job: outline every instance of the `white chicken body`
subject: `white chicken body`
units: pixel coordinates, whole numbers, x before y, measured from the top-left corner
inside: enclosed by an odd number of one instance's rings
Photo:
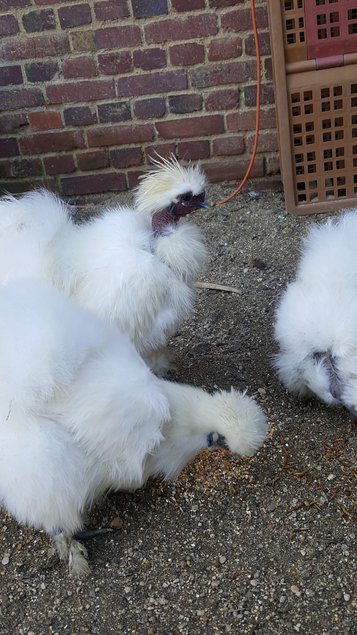
[[[138,351],[143,355],[165,346],[167,338],[189,314],[193,306],[194,296],[191,285],[183,277],[177,275],[156,253],[149,220],[130,209],[121,207],[113,209],[83,225],[65,224],[50,246],[48,253],[51,260],[50,277],[57,288],[74,298],[80,305],[93,311],[103,319],[129,334]]]
[[[5,284],[10,280],[22,277],[33,277],[48,278],[48,260],[46,251],[49,245],[56,235],[59,229],[69,222],[66,207],[58,198],[45,191],[31,192],[22,197],[17,199],[10,195],[0,199],[0,285]]]
[[[235,391],[210,395],[201,390],[160,380],[152,374],[128,338],[41,281],[18,280],[0,289],[0,503],[21,522],[44,530],[54,538],[62,555],[69,559],[73,574],[85,573],[88,565],[78,544],[70,537],[83,526],[83,514],[93,501],[108,489],[134,489],[141,486],[149,476],[160,474],[165,477],[174,477],[197,452],[208,445],[208,435],[214,430],[234,453],[251,454],[261,446],[266,436],[266,417],[252,399]]]
[[[40,190],[17,199],[9,197],[0,201],[0,285],[19,277],[39,277],[47,280],[82,305],[98,314],[101,318],[129,334],[137,349],[158,372],[157,362],[168,339],[192,311],[195,296],[194,283],[199,272],[206,260],[207,254],[200,230],[196,226],[178,219],[203,205],[205,177],[198,167],[182,168],[175,159],[161,161],[153,171],[147,174],[137,190],[135,208],[117,207],[106,209],[100,216],[80,225],[73,223],[63,202],[51,193]]]
[[[355,247],[357,239],[357,211],[346,212],[340,217],[312,227],[304,241],[301,259],[298,266],[296,280],[287,287],[280,300],[276,314],[275,337],[281,349],[276,358],[276,365],[280,378],[289,389],[299,394],[314,393],[323,401],[332,405],[343,405],[353,413],[357,412],[357,252]]]

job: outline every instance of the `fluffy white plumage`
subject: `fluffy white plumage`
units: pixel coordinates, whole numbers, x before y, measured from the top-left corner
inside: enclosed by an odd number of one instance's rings
[[[136,208],[145,215],[151,215],[160,209],[167,207],[180,196],[191,191],[193,195],[197,195],[204,191],[206,186],[206,178],[204,173],[198,164],[190,164],[184,168],[172,154],[169,158],[150,159],[155,167],[146,174],[141,177],[141,182],[135,193],[135,198]]]
[[[131,489],[139,487],[152,475],[161,475],[165,478],[172,478],[203,448],[207,447],[210,433],[214,433],[219,443],[224,442],[230,450],[239,454],[251,454],[261,446],[266,436],[266,419],[261,409],[251,398],[234,390],[211,395],[197,388],[168,382],[153,375],[128,338],[42,281],[34,280],[17,280],[0,289],[0,503],[22,523],[44,530],[54,539],[61,557],[68,560],[72,573],[80,575],[88,570],[84,547],[73,538],[73,534],[82,528],[84,511],[106,490]]]
[[[357,209],[343,214],[336,219],[330,219],[321,225],[313,225],[303,243],[301,258],[298,267],[295,281],[288,285],[280,300],[276,313],[275,337],[281,349],[275,360],[279,376],[288,389],[300,395],[313,393],[328,405],[344,405],[353,415],[357,416]]]
[[[33,192],[16,199],[10,196],[0,200],[0,284],[19,277],[42,277],[108,322],[113,324],[128,333],[138,350],[157,371],[157,359],[162,359],[162,352],[168,338],[191,312],[195,298],[194,283],[207,257],[207,253],[200,230],[193,224],[179,221],[180,217],[203,205],[205,178],[198,166],[183,167],[174,158],[157,163],[156,167],[143,178],[137,190],[134,208],[120,206],[104,210],[102,214],[81,225],[73,223],[63,202],[56,196],[43,190]],[[185,195],[192,196],[187,203]]]

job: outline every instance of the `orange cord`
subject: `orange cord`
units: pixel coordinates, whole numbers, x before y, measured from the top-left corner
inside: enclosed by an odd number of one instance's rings
[[[257,26],[254,0],[250,0],[251,6],[252,21],[256,53],[257,82],[256,97],[256,110],[255,133],[255,139],[250,161],[246,172],[240,184],[230,195],[223,199],[216,202],[215,205],[220,205],[226,203],[241,191],[250,174],[256,155],[259,137],[260,117],[260,104],[261,82],[260,46]]]

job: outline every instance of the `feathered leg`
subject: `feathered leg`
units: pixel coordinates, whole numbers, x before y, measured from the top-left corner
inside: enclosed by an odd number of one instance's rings
[[[61,532],[54,535],[53,538],[56,549],[60,559],[67,562],[70,574],[74,577],[84,577],[89,574],[90,568],[87,560],[88,558],[88,554],[84,545],[80,542],[76,540],[69,533]]]

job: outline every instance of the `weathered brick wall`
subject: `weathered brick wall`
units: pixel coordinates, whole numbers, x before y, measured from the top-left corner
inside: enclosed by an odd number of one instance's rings
[[[21,191],[44,182],[66,196],[122,190],[133,186],[148,159],[155,149],[165,155],[172,151],[183,159],[201,159],[211,181],[239,179],[247,166],[254,136],[256,75],[254,43],[249,0],[85,0],[0,0],[0,159],[1,187],[13,191]],[[260,142],[252,176],[265,177],[277,171],[277,146],[267,19],[266,0],[256,0],[262,55],[262,108]]]

